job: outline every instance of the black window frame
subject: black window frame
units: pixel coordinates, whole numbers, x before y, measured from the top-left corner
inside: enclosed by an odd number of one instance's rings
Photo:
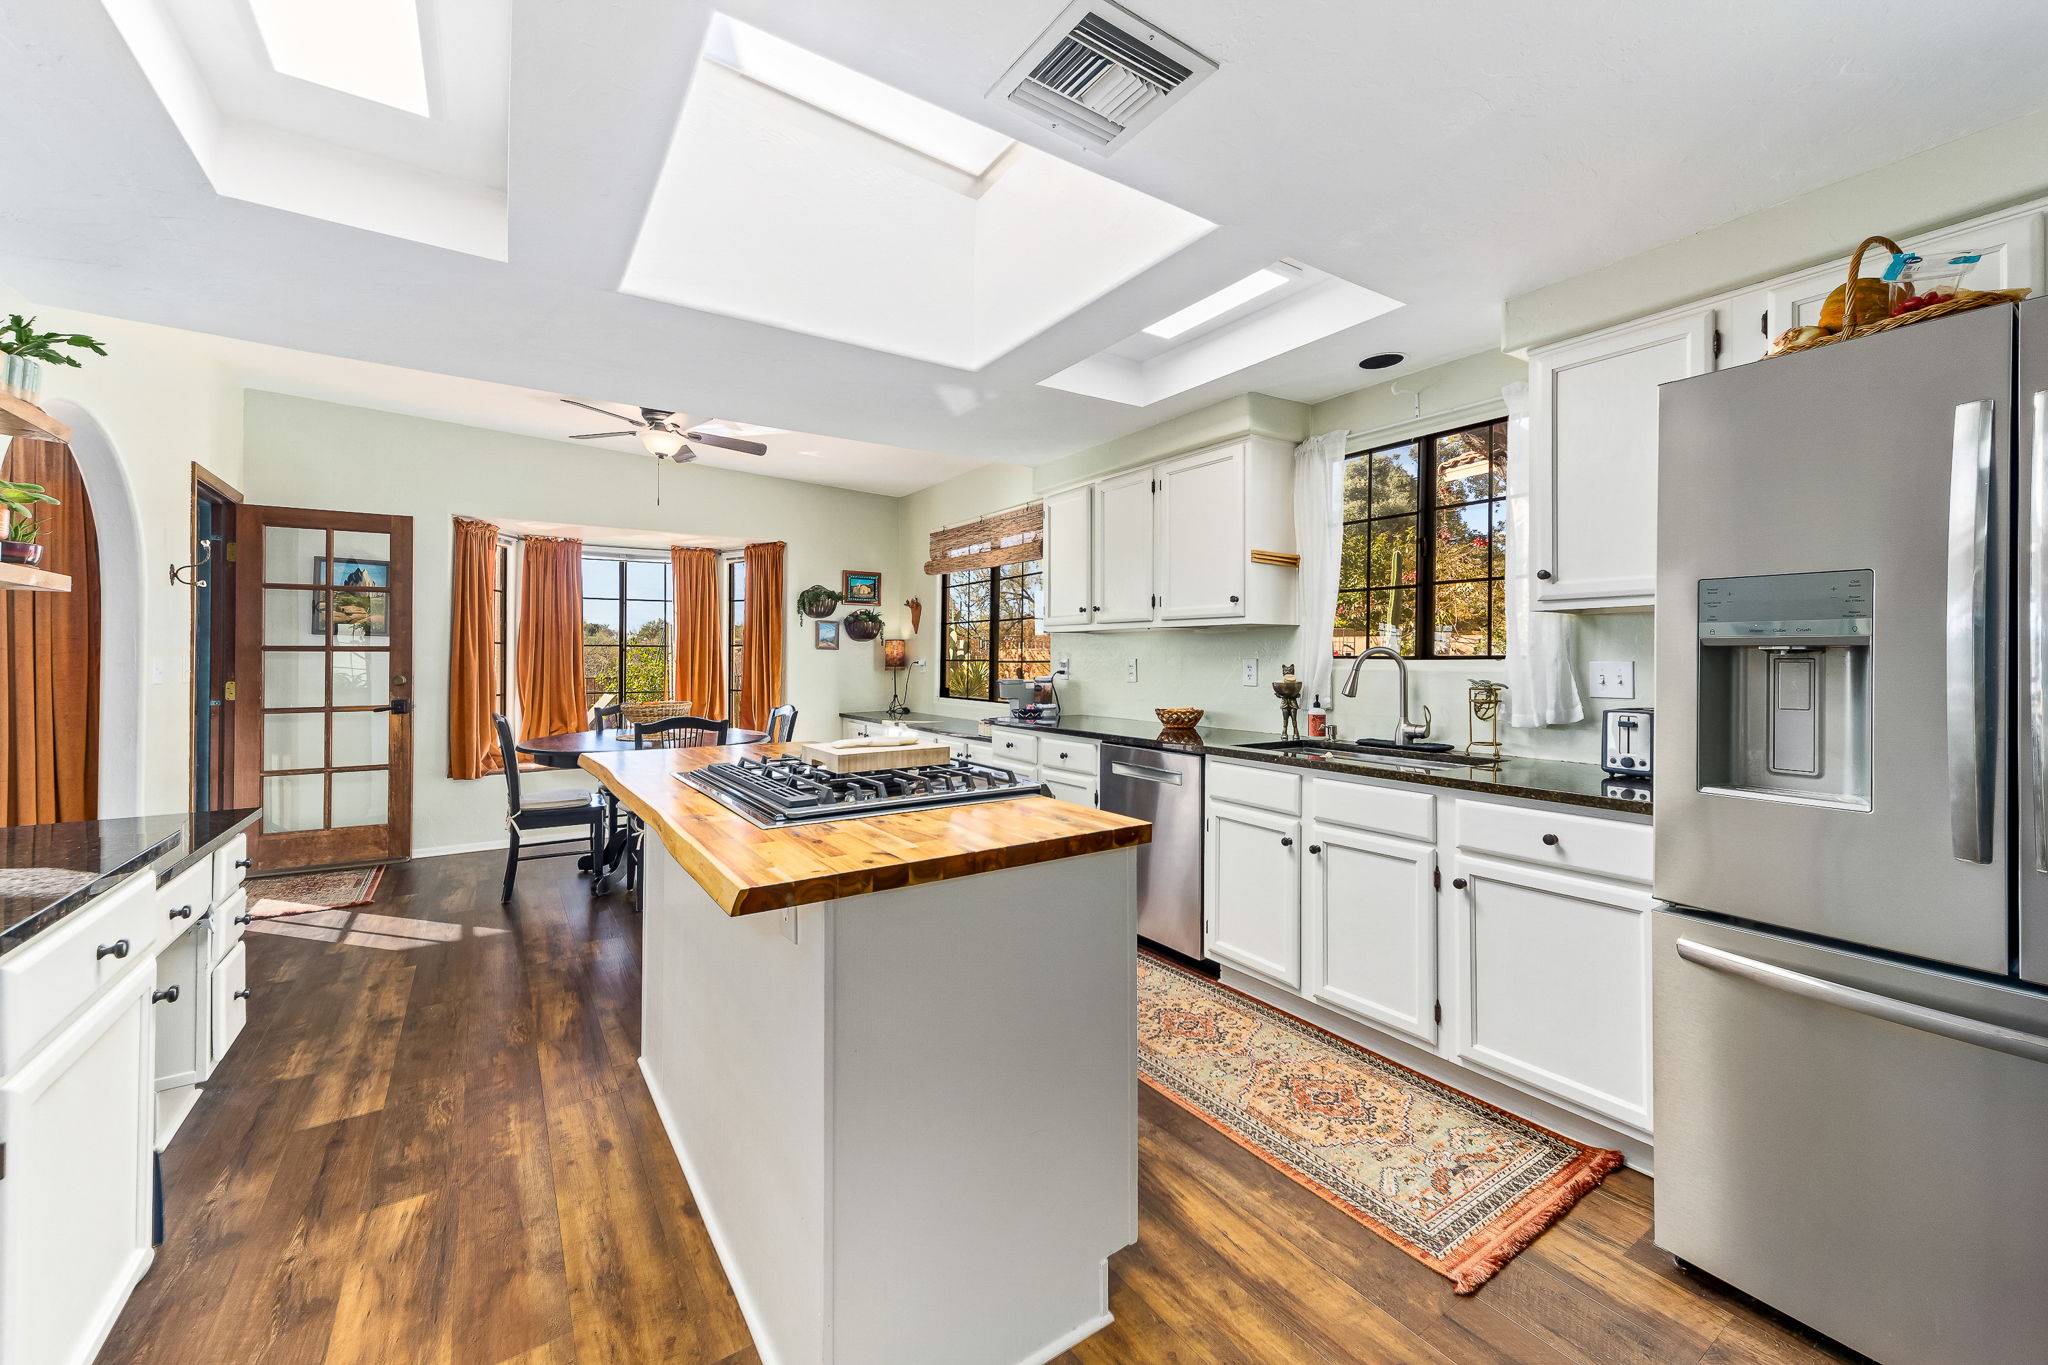
[[[1412,511],[1348,517],[1342,523],[1341,544],[1349,546],[1354,528],[1367,527],[1365,541],[1369,548],[1372,526],[1408,522],[1413,526],[1416,557],[1414,582],[1371,583],[1369,571],[1365,581],[1349,586],[1340,564],[1338,612],[1347,598],[1370,598],[1373,593],[1405,590],[1412,594],[1413,645],[1400,652],[1411,660],[1497,660],[1505,658],[1507,630],[1505,604],[1506,416],[1459,425],[1380,444],[1349,453],[1344,464],[1363,460],[1370,471],[1373,457],[1413,447],[1416,452],[1416,505]],[[1487,506],[1488,575],[1444,580],[1437,578],[1438,536],[1432,533],[1443,513],[1481,505]],[[1480,653],[1441,653],[1437,651],[1435,626],[1440,589],[1469,584],[1486,584],[1486,640],[1499,648]],[[1493,492],[1488,496],[1446,501],[1440,497],[1439,442],[1479,431],[1488,434]],[[1356,654],[1342,652],[1345,640],[1333,640],[1333,659],[1350,659]],[[1348,477],[1339,484],[1348,489]]]
[[[725,716],[736,721],[739,714],[745,655],[746,562],[743,556],[734,555],[726,560],[725,606],[727,637],[727,707]]]
[[[495,638],[493,642],[495,711],[509,718],[513,714],[507,705],[510,686],[509,676],[510,608],[511,591],[508,579],[511,569],[511,543],[500,538],[496,548],[496,559],[494,618]]]
[[[1042,558],[941,575],[939,638],[940,644],[938,695],[945,699],[996,702],[1002,664],[1042,664],[1046,673],[1051,667],[1051,644],[1043,629],[1044,562]],[[988,573],[989,617],[985,623],[979,621],[957,622],[952,609],[956,576]],[[1005,660],[1001,658],[1002,625],[1017,621],[1029,622],[1034,636],[1045,641],[1045,658]],[[1002,583],[1007,574],[1013,581],[1030,580],[1030,600],[1036,608],[1028,617],[1005,618],[1002,613]],[[956,661],[986,664],[986,692],[978,694],[951,691],[952,666]],[[987,624],[988,649],[986,656],[953,653],[955,624],[975,625]]]
[[[608,646],[616,652],[615,688],[592,683],[588,662],[591,650],[607,648],[605,642],[591,642],[586,636],[580,643],[579,666],[584,677],[586,705],[592,705],[609,690],[620,703],[641,703],[666,700],[672,683],[674,626],[674,583],[669,561],[593,546],[585,546],[579,565],[579,591],[584,630],[592,623],[591,602],[606,602],[616,607],[614,631],[615,639]],[[631,643],[626,625],[629,603],[649,604],[659,601],[665,628],[659,645]],[[661,686],[653,692],[627,690],[629,651],[659,651],[661,659]],[[661,599],[629,592],[628,564],[645,563],[660,568],[664,585]],[[593,593],[588,567],[593,562],[608,563],[616,567],[616,587],[611,594]]]

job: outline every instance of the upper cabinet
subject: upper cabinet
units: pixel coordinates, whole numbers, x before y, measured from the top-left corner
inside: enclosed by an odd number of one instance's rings
[[[1254,550],[1292,557],[1295,547],[1292,519],[1293,455],[1291,445],[1273,438],[1250,436],[1049,495],[1045,499],[1045,626],[1048,631],[1123,629],[1209,625],[1292,625],[1297,621],[1295,567],[1252,561]]]

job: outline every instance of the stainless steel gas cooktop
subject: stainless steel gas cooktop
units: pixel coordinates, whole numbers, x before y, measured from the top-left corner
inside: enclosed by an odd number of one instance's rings
[[[1007,769],[957,759],[946,763],[839,774],[799,757],[742,758],[673,774],[680,781],[715,798],[764,829],[1044,794],[1044,787],[1025,782]]]

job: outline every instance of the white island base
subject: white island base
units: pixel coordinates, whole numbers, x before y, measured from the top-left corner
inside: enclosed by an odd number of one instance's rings
[[[650,838],[646,868],[642,1069],[765,1365],[1030,1365],[1048,1360],[1107,1324],[1107,1257],[1136,1239],[1135,850],[1122,849],[867,894],[786,911],[730,917]]]

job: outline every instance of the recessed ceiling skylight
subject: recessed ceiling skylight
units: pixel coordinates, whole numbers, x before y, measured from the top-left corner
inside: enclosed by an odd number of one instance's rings
[[[429,112],[417,0],[248,0],[271,64],[279,73],[423,116]]]
[[[707,42],[706,55],[735,70],[817,108],[977,177],[984,175],[1014,140],[879,81],[728,17],[716,15]]]
[[[1287,277],[1274,269],[1262,269],[1195,302],[1143,330],[1145,334],[1162,339],[1171,339],[1275,289],[1288,282]]]

